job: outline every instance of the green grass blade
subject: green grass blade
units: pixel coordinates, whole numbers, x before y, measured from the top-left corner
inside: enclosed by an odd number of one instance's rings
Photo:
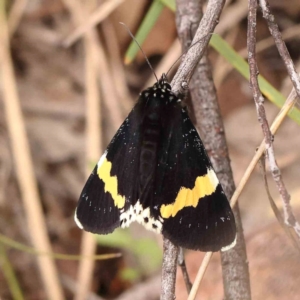
[[[54,253],[43,252],[27,246],[21,243],[15,241],[1,234],[0,233],[0,246],[2,246],[1,244],[3,244],[7,246],[33,255],[40,256],[47,256],[51,257],[55,259],[64,260],[80,260],[84,258],[89,259],[97,260],[101,260],[115,258],[122,256],[119,253],[113,254],[91,255],[93,256],[72,255],[68,254]]]
[[[140,45],[142,45],[149,33],[151,29],[152,29],[161,13],[164,7],[164,6],[161,1],[157,0],[154,0],[151,6],[141,24],[135,36],[136,39]],[[125,55],[125,64],[129,64],[135,57],[139,50],[139,48],[136,43],[135,41],[132,41]]]
[[[7,282],[12,295],[13,300],[24,300],[23,294],[12,266],[7,255],[6,250],[4,246],[0,244],[0,265]]]
[[[176,5],[175,0],[160,0],[161,2],[162,3],[167,7],[174,12],[175,12],[176,8]]]
[[[210,41],[210,45],[230,63],[236,70],[248,80],[249,80],[249,68],[248,64],[243,57],[238,54],[227,42],[218,35],[214,33]],[[284,96],[269,83],[263,76],[259,75],[258,78],[260,88],[262,93],[273,103],[277,106],[281,108],[286,100]],[[300,125],[300,113],[299,109],[295,108],[287,115],[292,119]]]

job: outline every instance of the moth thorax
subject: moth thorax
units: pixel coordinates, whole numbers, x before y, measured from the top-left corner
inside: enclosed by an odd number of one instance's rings
[[[149,179],[152,175],[156,167],[158,145],[160,140],[160,125],[154,113],[151,119],[145,120],[144,125],[143,137],[140,154],[140,167],[139,165],[140,187],[142,191]]]

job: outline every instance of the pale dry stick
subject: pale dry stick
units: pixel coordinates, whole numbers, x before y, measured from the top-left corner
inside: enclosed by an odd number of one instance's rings
[[[265,143],[263,140],[247,168],[236,189],[230,201],[231,207],[234,207],[241,193],[249,179],[254,169],[265,150]],[[275,134],[289,112],[295,104],[297,100],[297,96],[294,89],[293,89],[287,99],[281,110],[276,117],[272,124],[270,129],[273,135]],[[202,281],[203,277],[213,253],[211,252],[207,252],[202,262],[197,274],[190,293],[188,300],[194,300],[196,296],[197,292]]]
[[[26,7],[28,0],[17,0],[15,1],[14,1],[10,11],[9,17],[8,19],[9,35],[12,36],[16,30],[20,22]]]
[[[213,254],[213,252],[207,252],[204,257],[201,264],[195,279],[190,292],[187,300],[194,300],[195,298],[201,282],[202,280],[209,263],[211,258]]]
[[[97,55],[94,44],[95,36],[95,32],[90,32],[84,37],[85,53],[86,91],[87,106],[86,107],[87,129],[86,167],[88,167],[88,162],[98,159],[102,148],[100,136],[101,136],[100,107],[100,97],[97,82],[97,64],[94,63],[97,61]],[[78,288],[75,296],[75,300],[81,300],[85,299],[89,292],[90,287],[95,263],[93,260],[84,259],[80,261],[78,273]],[[96,250],[96,241],[93,235],[83,231],[81,246],[81,256],[89,256],[94,254]],[[68,0],[64,0],[65,5],[68,7],[74,20],[78,24],[83,23],[85,14],[83,8],[78,1]],[[86,168],[86,174],[91,173]]]
[[[85,41],[86,56],[85,54],[85,68],[86,104],[86,171],[85,169],[87,178],[90,174],[89,162],[97,160],[100,157],[102,149],[101,132],[102,132],[101,125],[100,97],[97,82],[97,71],[94,62],[95,53],[93,54],[92,40],[87,37],[86,36]],[[90,287],[95,263],[95,261],[86,259],[87,260],[81,261],[78,274],[77,291],[75,298],[75,300],[83,300],[89,292]],[[81,255],[92,254],[96,252],[96,242],[94,236],[90,233],[84,232],[82,237],[81,250]]]
[[[105,2],[96,9],[91,15],[86,22],[85,22],[81,25],[71,34],[67,37],[63,43],[64,47],[69,47],[87,32],[98,24],[103,20],[125,0],[111,0]]]
[[[3,98],[5,106],[7,122],[11,141],[11,145],[15,164],[15,168],[22,198],[27,216],[28,226],[32,241],[36,249],[45,252],[52,252],[50,242],[47,234],[47,230],[37,186],[29,144],[26,134],[24,121],[21,110],[11,56],[9,50],[9,33],[5,13],[5,1],[0,1],[0,34],[1,46],[0,51],[1,75]],[[55,300],[60,300],[64,299],[63,292],[58,279],[58,274],[53,259],[49,257],[44,257],[38,256],[37,260],[42,279],[48,299]]]
[[[127,113],[132,109],[133,103],[130,99],[131,97],[126,78],[123,61],[120,53],[119,44],[116,33],[111,21],[108,18],[102,22],[101,27],[107,47],[108,58],[110,62],[111,72],[118,99],[120,99],[120,103],[123,107]]]

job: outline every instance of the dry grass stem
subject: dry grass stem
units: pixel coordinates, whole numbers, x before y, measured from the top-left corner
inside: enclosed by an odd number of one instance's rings
[[[211,258],[213,254],[213,252],[207,252],[204,257],[202,262],[195,279],[191,290],[188,297],[188,300],[194,300],[196,296],[198,290],[200,286],[202,280]]]
[[[33,164],[20,105],[10,51],[9,31],[4,9],[5,1],[2,1],[0,9],[0,34],[1,46],[0,52],[1,73],[3,97],[8,128],[11,141],[11,145],[17,176],[22,198],[24,205],[31,237],[34,247],[40,251],[48,252],[52,252],[46,226],[33,168]],[[64,299],[62,289],[58,280],[58,274],[53,260],[49,257],[43,257],[39,256],[37,259],[43,282],[48,299],[59,300]]]
[[[70,46],[81,37],[88,31],[94,27],[102,21],[125,0],[111,0],[105,2],[96,9],[91,15],[88,19],[87,21],[80,25],[79,26],[74,32],[67,37],[63,43],[64,47],[68,47]]]
[[[102,30],[107,47],[108,50],[107,53],[109,61],[110,61],[111,73],[114,85],[116,92],[116,97],[119,101],[123,108],[127,114],[132,108],[133,104],[130,99],[131,97],[130,92],[127,85],[127,81],[124,68],[123,60],[122,60],[116,33],[114,28],[112,24],[108,18],[102,22]]]

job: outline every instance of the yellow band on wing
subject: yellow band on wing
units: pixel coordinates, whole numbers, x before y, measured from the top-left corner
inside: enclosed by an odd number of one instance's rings
[[[101,165],[98,168],[97,173],[99,177],[104,183],[104,188],[105,192],[109,192],[111,195],[114,201],[115,206],[119,208],[120,209],[124,207],[125,203],[125,197],[118,194],[118,180],[116,176],[111,176],[111,171],[112,163],[110,162],[105,158],[101,161]]]
[[[164,218],[174,217],[179,211],[185,207],[191,206],[196,207],[203,196],[208,196],[215,192],[216,188],[219,183],[215,173],[212,169],[208,169],[207,175],[197,177],[196,179],[194,188],[192,189],[182,187],[179,191],[174,203],[166,205],[162,205],[160,209],[161,216]]]

